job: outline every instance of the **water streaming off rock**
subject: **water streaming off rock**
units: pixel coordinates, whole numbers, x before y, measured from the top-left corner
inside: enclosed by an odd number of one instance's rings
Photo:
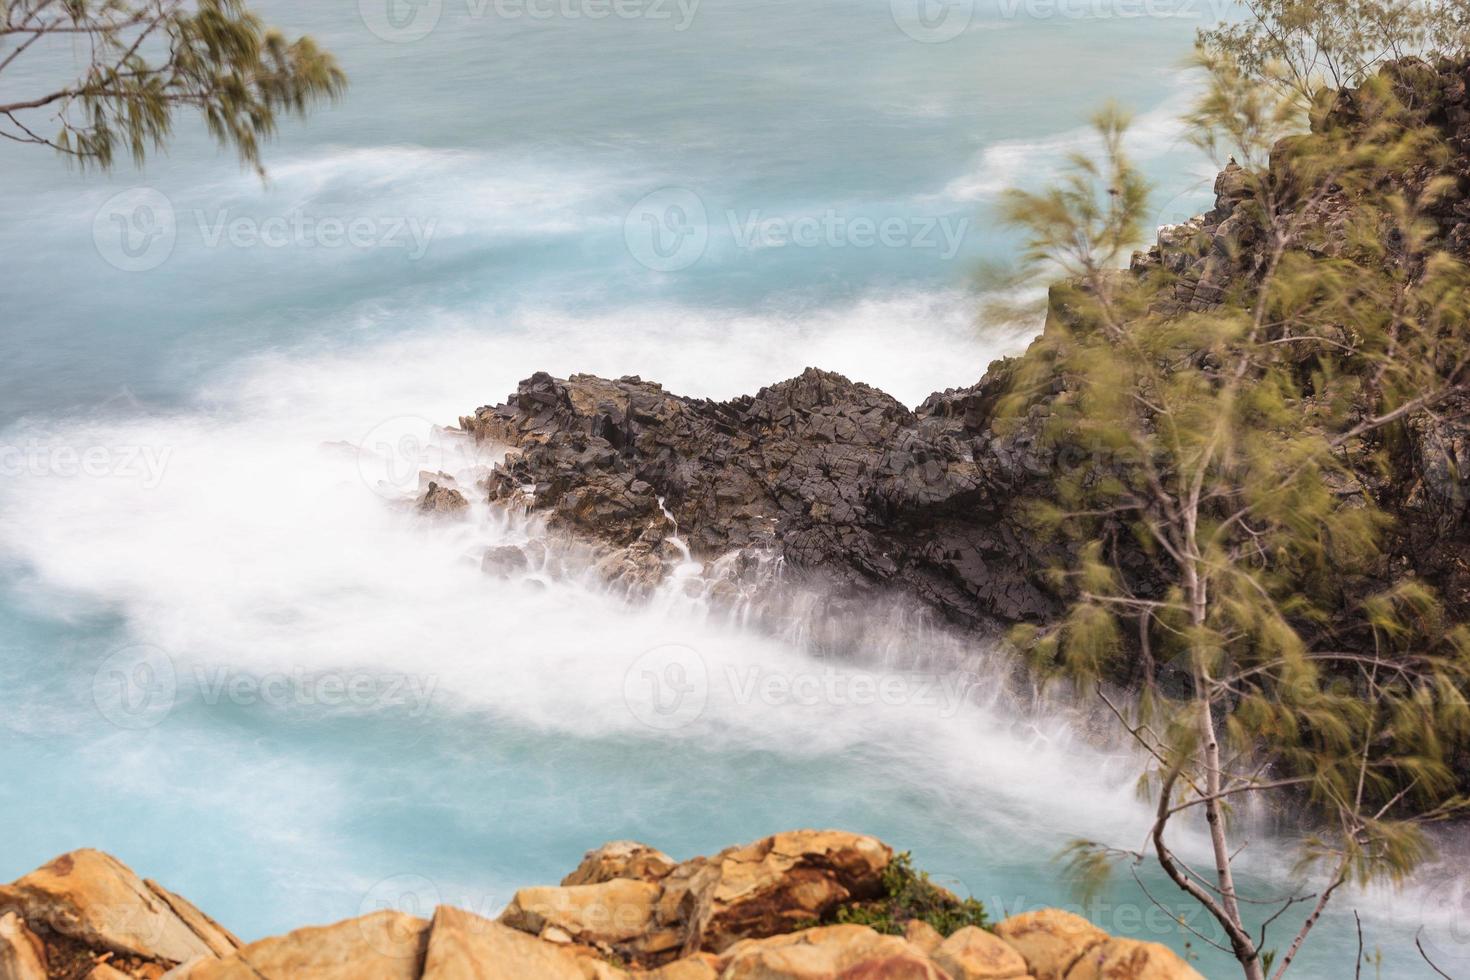
[[[454,473],[468,493],[495,453],[436,432],[536,371],[643,375],[680,394],[729,398],[817,365],[877,385],[912,406],[933,390],[974,382],[991,359],[1023,347],[1034,324],[978,330],[970,278],[977,261],[1007,253],[986,208],[1007,183],[1040,179],[1080,144],[1086,116],[1105,93],[1139,109],[1135,153],[1158,180],[1159,223],[1183,218],[1207,202],[1212,169],[1179,145],[1171,120],[1188,98],[1179,67],[1196,21],[1008,18],[983,8],[969,32],[947,44],[920,44],[895,27],[888,3],[707,1],[684,32],[651,21],[497,22],[449,2],[440,29],[408,45],[375,38],[350,5],[260,3],[271,20],[315,34],[342,57],[355,85],[346,103],[282,134],[264,186],[193,133],[146,171],[81,176],[19,147],[2,147],[0,413],[6,446],[106,450],[110,466],[93,478],[23,465],[0,485],[0,682],[4,691],[0,880],[76,846],[101,846],[185,894],[247,938],[372,909],[411,875],[444,901],[492,912],[521,884],[556,881],[588,847],[618,837],[644,839],[681,858],[792,826],[841,826],[885,837],[949,884],[1007,909],[1070,901],[1051,856],[1079,834],[1134,847],[1146,821],[1121,754],[1091,716],[1020,682],[986,637],[956,637],[909,608],[839,609],[793,584],[778,604],[709,593],[732,570],[689,560],[653,598],[633,605],[601,585],[590,555],[546,539],[541,527],[476,501],[467,521],[428,521],[411,510],[421,471]],[[1425,915],[1435,951],[1454,962],[1462,897],[1452,883],[1355,903],[1403,977],[1417,975],[1409,938]],[[668,187],[694,191],[709,215],[708,245],[695,263],[674,271],[649,268],[627,244],[629,210]],[[110,266],[93,232],[111,197],[139,186],[162,193],[178,219],[172,255],[147,272]],[[963,230],[958,249],[749,242],[751,223],[844,220],[895,217]],[[365,216],[422,233],[399,247],[233,245],[221,221]],[[1108,927],[1211,956],[1127,883],[1093,913]],[[1337,979],[1351,956],[1352,914],[1345,902],[1303,963],[1303,976]],[[173,680],[165,702],[116,704],[104,692],[141,669]],[[1265,835],[1252,842],[1251,874],[1281,883],[1287,844]],[[495,575],[481,570],[486,550],[512,547],[526,556]]]

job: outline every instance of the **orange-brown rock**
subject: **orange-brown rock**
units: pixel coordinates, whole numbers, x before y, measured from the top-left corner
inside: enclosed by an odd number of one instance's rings
[[[651,934],[658,930],[654,912],[663,889],[653,883],[620,878],[596,884],[520,889],[499,918],[503,925],[537,936],[550,929],[560,930],[574,942],[606,948],[633,947],[643,950],[648,948]],[[677,945],[677,940],[671,940],[669,946]]]
[[[980,928],[971,926],[960,929],[944,940],[930,955],[954,980],[1017,980],[1028,975],[1028,964],[1017,951],[997,936]]]
[[[882,892],[881,876],[892,858],[892,850],[876,838],[843,832],[802,830],[778,834],[746,846],[728,849],[708,860],[719,876],[707,897],[707,918],[701,930],[703,949],[718,953],[740,939],[780,935],[823,916],[844,902],[874,898]]]
[[[576,955],[563,948],[465,911],[442,906],[436,910],[430,929],[422,980],[520,980],[525,977],[543,980],[585,980]]]
[[[933,927],[923,920],[915,919],[907,923],[905,930],[905,939],[932,957],[934,951],[944,942],[944,937]]]
[[[994,933],[1022,955],[1031,974],[1038,980],[1066,980],[1071,969],[1086,952],[1109,938],[1105,932],[1078,915],[1055,909],[1043,909],[1011,916],[994,927]]]
[[[87,974],[85,980],[134,980],[133,975],[122,971],[107,963],[99,963]]]
[[[327,926],[303,928],[281,936],[264,939],[245,946],[227,958],[203,960],[169,980],[259,980],[263,977],[297,980],[418,980],[423,970],[429,922],[389,909]]]
[[[680,959],[656,970],[633,974],[640,980],[720,980],[720,960],[712,954],[704,953],[696,953],[691,956]]]
[[[532,888],[519,891],[499,921],[529,934],[594,946],[647,969],[702,951],[718,953],[739,940],[780,935],[819,919],[844,902],[874,898],[882,891],[881,877],[892,858],[892,850],[875,838],[843,832],[802,830],[785,833],[672,866],[662,853],[634,842],[616,842],[589,853],[561,887]]]
[[[1088,949],[1067,974],[1065,980],[1205,980],[1200,974],[1169,949],[1159,944],[1127,939],[1113,938]]]
[[[0,916],[0,980],[47,980],[46,957],[44,945],[27,927],[23,920],[13,912]]]
[[[720,980],[950,980],[947,974],[916,947],[899,937],[882,935],[864,925],[839,925],[810,929],[792,934],[739,942],[722,955],[723,970]]]
[[[659,850],[634,841],[613,841],[587,853],[576,870],[562,879],[562,886],[597,884],[620,878],[626,878],[644,881],[659,881],[675,867],[677,862]]]
[[[83,849],[63,855],[9,885],[0,886],[0,913],[14,911],[36,931],[47,931],[97,952],[111,952],[172,965],[233,950],[239,941],[189,903],[156,885],[151,887],[118,860],[97,850]]]

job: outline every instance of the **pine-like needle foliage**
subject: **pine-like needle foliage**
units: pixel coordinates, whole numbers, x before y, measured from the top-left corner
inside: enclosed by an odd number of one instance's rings
[[[7,68],[59,41],[84,54],[84,64],[77,75],[23,96],[0,94],[0,136],[20,142],[51,146],[84,166],[110,167],[120,151],[138,163],[166,145],[179,110],[197,111],[218,143],[236,148],[242,161],[261,173],[261,142],[273,135],[283,113],[303,114],[316,101],[338,97],[346,88],[346,77],[333,58],[308,37],[291,40],[264,25],[241,0],[0,0],[0,84]]]
[[[1037,662],[1100,694],[1151,760],[1140,786],[1158,807],[1148,842],[1135,852],[1080,843],[1068,855],[1070,867],[1094,879],[1122,854],[1151,860],[1219,922],[1247,979],[1284,975],[1333,894],[1343,883],[1403,879],[1429,853],[1423,825],[1463,810],[1451,758],[1470,738],[1470,630],[1447,620],[1431,588],[1383,560],[1388,517],[1369,486],[1406,422],[1470,391],[1470,267],[1444,248],[1427,212],[1448,187],[1433,171],[1448,153],[1440,135],[1411,110],[1415,63],[1363,80],[1350,125],[1286,84],[1266,84],[1227,50],[1200,55],[1210,84],[1189,124],[1200,146],[1228,155],[1233,215],[1210,244],[1217,262],[1241,271],[1217,303],[1179,310],[1167,265],[1138,276],[1122,270],[1148,216],[1147,187],[1123,150],[1127,117],[1111,108],[1096,118],[1102,155],[1074,160],[1069,175],[1049,191],[1009,193],[1003,216],[1025,234],[1030,271],[1053,284],[1046,332],[1018,364],[1001,424],[1030,425],[1044,405],[1046,441],[1087,464],[1058,474],[1051,494],[1030,507],[1037,529],[1069,541],[1076,562],[1055,572],[1057,587],[1074,600],[1061,623],[1016,632]],[[1322,884],[1286,903],[1300,913],[1282,944],[1254,925],[1269,914],[1236,887],[1231,809],[1253,796],[1271,796],[1315,817],[1301,862]],[[1172,825],[1197,813],[1212,839],[1213,867],[1192,869],[1170,847]],[[1108,696],[1106,680],[1127,674],[1144,677],[1136,705]]]

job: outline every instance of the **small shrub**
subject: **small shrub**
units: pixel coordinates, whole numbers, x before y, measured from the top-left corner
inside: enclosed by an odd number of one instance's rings
[[[840,906],[831,918],[835,923],[864,925],[884,934],[902,935],[909,921],[922,920],[945,937],[964,927],[973,926],[988,929],[989,924],[983,903],[973,898],[959,898],[930,880],[928,873],[914,869],[910,853],[905,852],[895,856],[883,874],[884,896],[879,899]]]

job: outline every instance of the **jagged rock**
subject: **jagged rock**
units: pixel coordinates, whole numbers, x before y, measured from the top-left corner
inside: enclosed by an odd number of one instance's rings
[[[441,517],[463,517],[468,510],[470,504],[459,490],[431,481],[428,485],[427,490],[417,503],[417,510],[424,514]]]
[[[747,846],[727,849],[707,862],[719,874],[707,896],[707,915],[702,928],[702,948],[718,953],[739,939],[766,937],[788,932],[806,922],[817,920],[842,903],[876,897],[880,893],[882,874],[893,857],[893,851],[876,838],[833,831],[795,831],[772,836]],[[673,880],[684,865],[669,876]]]
[[[489,481],[492,500],[530,505],[557,526],[618,549],[608,573],[645,589],[666,573],[661,546],[677,529],[697,559],[734,552],[782,556],[788,567],[859,593],[881,586],[914,593],[953,618],[970,623],[987,614],[1014,619],[1042,616],[1056,607],[1040,584],[1041,562],[1015,560],[1029,534],[996,518],[1005,511],[1019,482],[1045,476],[1050,470],[1021,437],[998,439],[987,430],[988,414],[1001,390],[996,382],[934,396],[915,412],[874,388],[811,368],[800,376],[727,403],[678,397],[651,383],[576,375],[561,381],[543,373],[524,381],[506,404],[480,409],[461,423],[476,438],[517,447]]]
[[[549,928],[559,929],[575,942],[645,956],[664,952],[679,945],[679,937],[662,938],[662,931],[655,929],[655,911],[662,889],[656,884],[628,879],[614,879],[596,884],[526,888],[518,891],[498,920],[504,925],[534,935],[540,935]]]
[[[548,929],[562,930],[572,942],[595,946],[641,966],[660,966],[702,950],[717,953],[740,940],[778,935],[820,918],[842,903],[872,898],[880,892],[882,873],[892,859],[892,850],[874,838],[842,832],[802,830],[778,834],[750,844],[674,865],[665,854],[633,842],[615,842],[590,853],[565,882],[588,882],[519,890],[499,919],[503,924],[544,938]]]
[[[977,927],[970,926],[958,930],[940,944],[931,954],[935,962],[946,971],[953,980],[1018,980],[1027,976],[1028,966],[1024,958],[1011,946],[995,935]]]
[[[532,977],[547,980],[585,980],[577,955],[510,928],[461,910],[442,906],[436,910],[430,928],[422,980],[519,980]]]
[[[659,881],[675,867],[677,862],[659,850],[634,841],[613,841],[587,853],[576,870],[562,879],[561,884],[565,886],[602,883],[618,878],[629,878],[644,881]]]
[[[507,578],[515,574],[526,571],[529,566],[529,561],[525,552],[519,547],[510,545],[488,548],[482,556],[481,569],[484,573],[502,578]]]
[[[304,928],[247,945],[226,958],[205,960],[169,980],[259,980],[264,977],[298,980],[358,980],[367,976],[380,980],[418,980],[424,967],[429,922],[388,909],[328,926]]]
[[[297,980],[540,980],[1105,980],[1202,980],[1184,961],[1160,945],[1110,937],[1075,915],[1048,909],[1010,918],[991,933],[969,926],[944,939],[931,927],[915,919],[902,939],[856,924],[808,927],[847,903],[878,899],[893,850],[875,838],[836,831],[786,832],[675,865],[665,853],[634,841],[614,841],[588,853],[562,887],[521,890],[498,922],[442,905],[430,921],[389,910],[238,946],[238,940],[183,899],[135,876],[112,857],[90,850],[65,855],[0,892],[13,905],[0,913],[0,980],[260,980],[264,977]],[[136,941],[131,953],[117,949],[118,936],[138,940],[137,930],[119,932],[103,913],[120,907],[158,933],[174,955],[195,944],[195,954],[178,961]],[[48,914],[45,923],[25,921],[18,902]]]
[[[228,956],[243,945],[237,937],[188,901],[164,888],[152,879],[144,879],[144,884],[168,905],[171,910],[203,941],[214,956]]]
[[[698,953],[674,962],[653,971],[634,973],[641,980],[718,980],[720,976],[720,960],[711,954]]]
[[[908,922],[905,927],[905,939],[912,944],[932,956],[945,939],[941,934],[926,922],[919,919],[915,919]]]
[[[1086,951],[1066,975],[1066,980],[1205,980],[1202,976],[1173,952],[1159,944],[1114,938],[1097,945]]]
[[[837,925],[809,929],[798,933],[739,942],[720,957],[724,967],[720,980],[833,980],[839,978],[870,980],[952,980],[919,949],[899,937],[882,935],[863,925]]]
[[[503,404],[479,409],[460,424],[473,438],[513,447],[488,484],[491,500],[531,507],[562,529],[613,550],[599,567],[634,593],[646,593],[669,572],[666,543],[676,529],[698,561],[729,555],[781,559],[782,574],[815,578],[843,603],[886,590],[911,598],[964,625],[1053,621],[1066,602],[1045,571],[1075,565],[1075,552],[1034,532],[1025,518],[1025,501],[1050,498],[1057,474],[1082,465],[1106,475],[1098,458],[1072,458],[1048,440],[1049,405],[1067,392],[1066,378],[1035,398],[1025,415],[997,426],[994,416],[1017,362],[1003,359],[972,387],[935,394],[912,411],[875,388],[815,369],[729,402],[684,398],[638,378],[532,375]],[[1414,435],[1390,482],[1360,472],[1358,483],[1375,486],[1404,529],[1393,555],[1445,595],[1452,617],[1470,616],[1470,492],[1465,491],[1470,424],[1458,409],[1406,419]],[[1132,276],[1160,277],[1167,290],[1154,309],[1165,316],[1210,310],[1234,292],[1248,293],[1271,263],[1254,182],[1233,161],[1217,176],[1212,210],[1160,229],[1157,245],[1134,257]],[[1383,73],[1413,114],[1445,137],[1449,159],[1414,160],[1390,179],[1413,194],[1442,177],[1444,185],[1419,203],[1449,251],[1470,258],[1470,72],[1463,61],[1431,64],[1411,58],[1386,66]],[[1292,187],[1298,150],[1330,129],[1353,128],[1374,115],[1366,88],[1340,92],[1330,112],[1313,115],[1316,135],[1282,141],[1273,151],[1264,174],[1286,206],[1307,208],[1295,246],[1322,257],[1342,254],[1354,241],[1354,201],[1340,188],[1301,200]],[[1119,569],[1137,595],[1158,598],[1164,591],[1148,557],[1120,544]],[[1053,288],[1047,328],[1076,316],[1069,304],[1075,285]],[[1395,487],[1420,487],[1408,501],[1393,500]],[[1104,534],[1125,541],[1130,530],[1120,521]]]
[[[65,854],[9,885],[0,886],[0,913],[15,912],[44,939],[51,934],[91,951],[108,951],[171,966],[198,957],[211,957],[232,952],[240,941],[188,902],[152,882],[145,882],[119,861],[99,851],[84,849]]]
[[[0,980],[48,980],[44,943],[28,929],[24,921],[13,911],[0,916]]]
[[[993,933],[1021,954],[1030,973],[1038,980],[1068,980],[1069,972],[1083,955],[1109,938],[1106,933],[1081,916],[1055,909],[1044,909],[1011,916],[995,926]]]

